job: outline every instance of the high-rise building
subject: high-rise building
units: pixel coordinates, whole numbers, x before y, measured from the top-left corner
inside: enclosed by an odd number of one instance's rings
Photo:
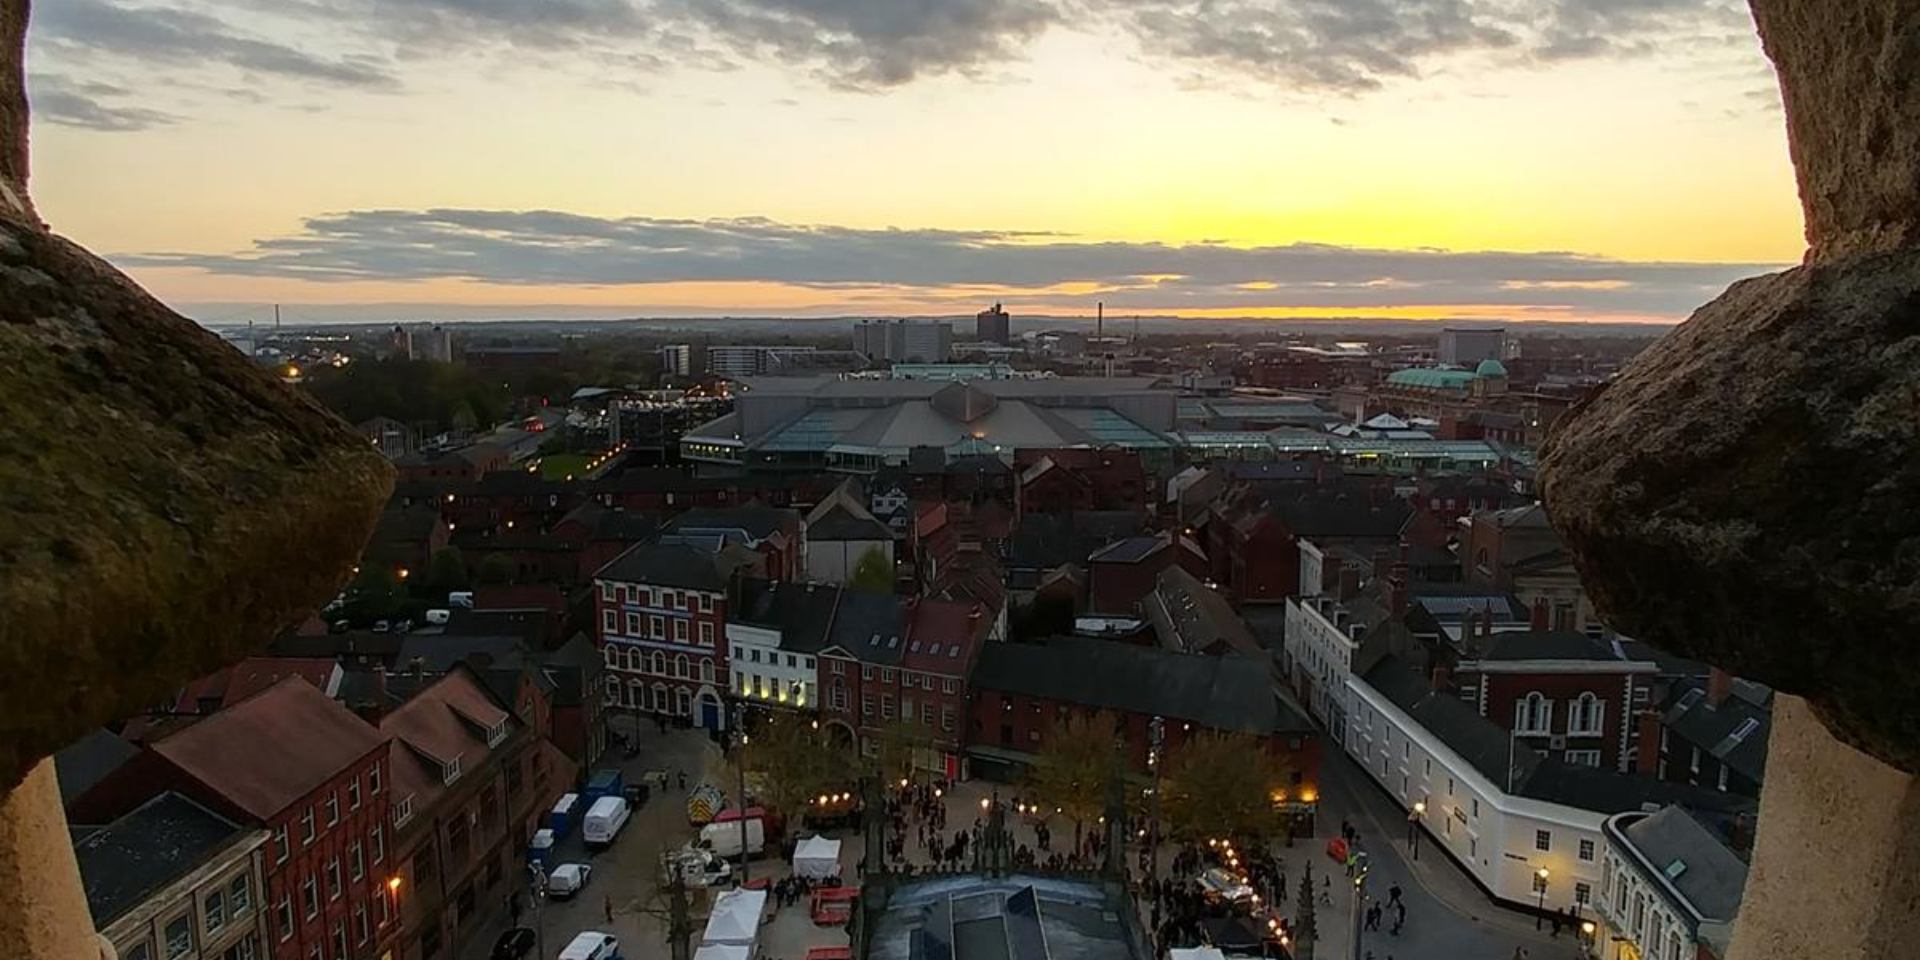
[[[983,342],[989,342],[1005,345],[1010,344],[1010,315],[1005,311],[1000,303],[996,303],[991,309],[983,311],[976,315],[976,339]]]
[[[692,374],[692,346],[687,344],[664,345],[661,349],[662,371],[663,375],[688,376]]]
[[[388,354],[390,358],[399,359],[412,359],[413,353],[411,333],[403,326],[395,325],[388,337]]]
[[[1486,359],[1501,360],[1505,355],[1506,330],[1502,328],[1460,328],[1448,327],[1441,330],[1438,346],[1438,361],[1443,364],[1470,367]]]
[[[816,348],[809,346],[716,345],[707,347],[707,370],[714,375],[726,378],[736,378],[785,372],[796,358],[814,353]]]
[[[451,363],[453,359],[451,341],[451,333],[444,325],[435,324],[429,329],[424,359],[436,362]]]
[[[902,320],[870,320],[857,322],[853,334],[853,350],[869,358],[899,363],[941,363],[950,359],[952,352],[952,327],[944,321]]]

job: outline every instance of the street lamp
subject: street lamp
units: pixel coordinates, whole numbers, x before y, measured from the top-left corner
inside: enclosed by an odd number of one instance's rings
[[[1153,803],[1150,815],[1149,860],[1149,882],[1158,880],[1158,845],[1160,837],[1160,806],[1161,802],[1160,779],[1160,761],[1164,746],[1164,721],[1160,716],[1153,716],[1148,723],[1149,745],[1147,760],[1152,781],[1151,795]]]
[[[744,749],[735,759],[738,791],[737,800],[739,819],[740,859],[741,863],[740,886],[744,889],[750,878],[750,853],[748,849],[748,827],[745,768],[746,758]],[[735,721],[739,747],[744,748],[750,742],[745,727],[746,705],[744,701],[735,700]]]
[[[1541,928],[1544,917],[1544,900],[1547,889],[1549,875],[1549,870],[1541,866],[1535,873],[1538,898],[1538,912],[1536,916],[1536,930]]]

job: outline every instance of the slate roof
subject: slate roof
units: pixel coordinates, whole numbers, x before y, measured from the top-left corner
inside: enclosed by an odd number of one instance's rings
[[[642,543],[624,552],[598,571],[594,578],[669,587],[691,589],[717,593],[726,590],[727,579],[717,568],[710,554],[685,544],[648,544]]]
[[[903,656],[907,631],[907,612],[904,600],[896,596],[848,590],[844,592],[828,636],[828,645],[839,647],[861,662],[879,665],[898,664]]]
[[[463,770],[476,770],[489,750],[486,731],[495,725],[508,722],[511,715],[492,698],[474,676],[457,669],[427,685],[382,719],[379,733],[395,738],[397,747],[392,764],[397,799],[413,794],[415,809],[426,809],[446,788],[440,765],[459,761]]]
[[[155,743],[150,748],[202,782],[252,817],[267,821],[385,742],[377,731],[304,680],[289,675],[257,695]],[[271,749],[273,762],[262,762],[261,750]]]
[[[1109,544],[1089,555],[1086,560],[1095,563],[1139,563],[1170,544],[1167,539],[1159,536],[1135,536]]]
[[[1631,658],[1608,642],[1594,639],[1581,632],[1558,630],[1530,630],[1497,631],[1487,639],[1485,648],[1474,658],[1483,661],[1510,661],[1555,660],[1601,662],[1628,662]]]
[[[892,539],[891,529],[870,516],[859,517],[843,507],[836,505],[833,509],[807,524],[806,535],[809,540],[822,541],[886,541]]]
[[[172,791],[162,793],[75,844],[75,852],[93,922],[102,929],[176,879],[202,866],[243,832],[243,827]]]
[[[139,753],[139,749],[109,730],[99,728],[59,750],[55,755],[56,777],[63,801],[71,802]]]
[[[669,521],[664,527],[667,532],[686,533],[698,531],[742,531],[750,541],[758,542],[785,530],[796,530],[800,524],[800,515],[793,509],[751,505],[730,507],[698,507],[686,511]]]
[[[1211,729],[1264,735],[1309,732],[1311,723],[1275,695],[1268,669],[1238,656],[1201,656],[1091,638],[1065,637],[1038,643],[990,643],[981,651],[971,683],[977,688],[1188,721]]]
[[[755,579],[742,582],[738,599],[729,606],[729,621],[781,631],[781,650],[814,654],[827,644],[844,589],[835,585],[802,584]]]
[[[1012,536],[1010,546],[1010,567],[1051,570],[1067,563],[1084,563],[1093,552],[1109,544],[1138,534],[1145,527],[1145,517],[1136,511],[1079,511],[1059,514],[1029,514],[1022,517]]]
[[[1761,782],[1765,771],[1767,747],[1771,729],[1772,691],[1764,686],[1735,679],[1733,691],[1718,707],[1708,703],[1704,686],[1689,682],[1679,683],[1665,711],[1664,722],[1673,735],[1711,755],[1752,782]]]
[[[1749,867],[1712,832],[1680,806],[1669,806],[1645,817],[1622,817],[1621,831],[1655,871],[1661,872],[1684,899],[1706,920],[1733,921],[1739,910]]]
[[[1346,492],[1332,494],[1314,494],[1280,502],[1273,508],[1296,538],[1397,538],[1413,515],[1412,507],[1404,500],[1393,498],[1376,501],[1369,497]]]
[[[557,707],[580,707],[590,680],[604,671],[605,663],[603,656],[591,640],[583,633],[577,633],[545,657],[543,668],[554,686],[553,705]]]
[[[1256,657],[1267,656],[1244,621],[1223,596],[1203,584],[1184,568],[1174,565],[1158,574],[1155,590],[1147,599],[1146,609],[1164,645],[1190,653],[1210,652],[1222,646],[1238,653]]]

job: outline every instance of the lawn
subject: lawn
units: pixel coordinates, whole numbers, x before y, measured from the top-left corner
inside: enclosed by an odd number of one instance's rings
[[[569,475],[580,476],[585,474],[589,458],[582,454],[564,453],[549,455],[541,459],[540,471],[543,478],[553,480],[563,480]]]

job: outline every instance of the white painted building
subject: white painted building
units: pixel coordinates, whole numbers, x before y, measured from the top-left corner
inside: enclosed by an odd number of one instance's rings
[[[1421,695],[1427,680],[1410,667],[1389,656],[1369,676],[1392,683],[1393,697],[1358,676],[1349,679],[1352,706],[1343,743],[1348,753],[1408,811],[1424,802],[1424,842],[1437,843],[1494,897],[1520,905],[1573,910],[1587,917],[1601,883],[1602,813],[1509,792],[1500,778],[1524,784],[1542,760],[1449,694]],[[1431,730],[1399,705],[1414,702],[1425,720],[1441,730]]]
[[[1299,699],[1336,739],[1344,739],[1352,664],[1368,625],[1353,621],[1352,612],[1330,596],[1290,597],[1286,603],[1284,639],[1284,666]]]
[[[771,707],[810,711],[819,710],[818,653],[826,644],[843,591],[836,585],[757,580],[744,582],[726,629],[731,691],[742,700]]]
[[[1603,947],[1603,960],[1692,960],[1704,956],[1724,957],[1747,877],[1747,865],[1708,828],[1681,808],[1669,806],[1653,814],[1630,812],[1609,817],[1603,827],[1606,842],[1602,884],[1596,906],[1599,927],[1595,942]]]

